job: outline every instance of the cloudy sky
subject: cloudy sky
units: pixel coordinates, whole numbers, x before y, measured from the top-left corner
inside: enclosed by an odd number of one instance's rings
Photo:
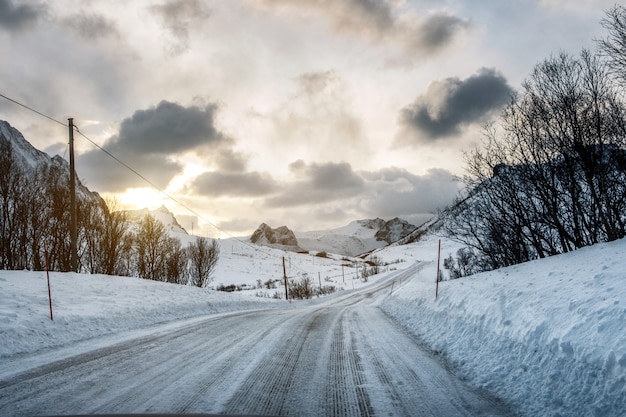
[[[249,234],[262,222],[303,231],[342,226],[355,219],[399,216],[418,224],[457,195],[460,185],[453,178],[464,174],[463,153],[479,144],[482,124],[494,119],[537,62],[563,50],[577,55],[582,48],[592,48],[605,33],[599,23],[613,0],[135,0],[0,0],[0,93],[62,121],[71,116],[81,132],[203,217],[194,221],[208,236],[220,235],[206,220],[233,236]],[[120,204],[130,208],[169,206],[189,229],[193,215],[146,184],[80,136],[76,137],[77,173],[87,186],[106,195],[116,195]],[[0,117],[19,129],[32,144],[50,154],[67,155],[67,132],[63,127],[0,98]]]

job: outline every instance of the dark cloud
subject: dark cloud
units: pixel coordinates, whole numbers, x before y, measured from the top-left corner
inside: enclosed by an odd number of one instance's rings
[[[190,28],[205,21],[211,14],[202,0],[169,0],[162,4],[151,6],[150,10],[155,14],[161,18],[165,26],[178,41],[172,45],[171,50],[174,54],[182,52],[188,48],[189,36]]]
[[[337,163],[332,162],[320,164],[315,163],[307,164],[299,160],[289,165],[291,172],[296,176],[297,180],[285,187],[279,195],[268,199],[267,204],[272,207],[285,206],[297,206],[345,199],[356,195],[363,191],[365,184],[363,178],[353,171],[351,165],[345,162]]]
[[[111,141],[112,147],[124,152],[159,153],[169,154],[190,150],[202,145],[218,142],[223,138],[214,126],[214,119],[217,108],[214,104],[210,104],[203,108],[193,106],[185,107],[178,104],[162,100],[157,106],[146,110],[138,110],[130,117],[121,122],[119,135]]]
[[[193,106],[187,107],[162,100],[156,107],[137,111],[129,118],[122,121],[118,136],[111,137],[103,147],[107,150],[163,189],[173,177],[181,171],[182,166],[171,158],[182,153],[211,145],[219,146],[224,139],[214,126],[215,106],[210,104],[203,108]],[[120,191],[133,186],[146,186],[145,182],[118,164],[100,150],[95,149],[79,156],[78,161],[81,165],[87,181],[95,186],[98,191]]]
[[[360,35],[375,43],[386,44],[396,46],[401,45],[405,51],[405,56],[400,61],[412,62],[420,55],[429,55],[438,52],[447,47],[460,32],[470,27],[469,22],[446,12],[435,12],[422,19],[391,0],[301,0],[296,2],[289,0],[256,0],[256,3],[273,10],[288,8],[308,17],[312,9],[329,20],[334,30],[340,33]]]
[[[93,40],[110,36],[120,37],[120,33],[114,21],[109,19],[103,15],[95,13],[89,13],[81,12],[63,19],[64,24],[73,29],[80,36],[88,40]]]
[[[270,193],[276,188],[276,184],[270,175],[257,172],[235,173],[211,172],[205,172],[199,176],[193,181],[191,186],[192,190],[204,196],[213,197],[256,197],[266,195]]]
[[[14,30],[20,30],[36,22],[42,15],[46,13],[46,7],[43,5],[32,3],[21,4],[17,5],[11,0],[0,0],[0,28],[4,28],[11,31]]]
[[[505,105],[510,99],[514,92],[502,75],[493,69],[482,68],[475,74],[464,80],[457,78],[448,78],[430,85],[426,94],[417,98],[415,102],[401,110],[400,117],[400,123],[403,129],[402,137],[398,140],[400,144],[408,144],[433,141],[438,139],[457,135],[461,133],[461,128],[469,124],[482,122]]]

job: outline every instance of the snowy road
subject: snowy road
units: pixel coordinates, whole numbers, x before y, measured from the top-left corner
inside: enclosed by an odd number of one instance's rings
[[[414,340],[387,318],[376,306],[395,284],[415,273],[416,265],[368,289],[319,304],[296,308],[234,313],[205,319],[73,356],[0,379],[0,416],[111,413],[214,413],[301,416],[467,416],[508,415],[505,407],[468,387],[447,371],[436,358],[419,347]]]

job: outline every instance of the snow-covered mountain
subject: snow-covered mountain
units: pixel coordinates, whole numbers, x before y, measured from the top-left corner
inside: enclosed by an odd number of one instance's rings
[[[13,127],[6,121],[0,120],[0,141],[10,144],[11,148],[13,162],[26,169],[34,169],[39,166],[52,163],[62,163],[63,159],[59,156],[51,157],[47,154],[33,147],[18,130]]]
[[[151,215],[162,223],[170,235],[175,234],[178,238],[180,234],[188,235],[188,233],[178,222],[174,214],[164,205],[154,210],[150,210],[147,208],[136,210],[125,210],[124,212],[128,221],[132,223],[138,223],[143,219],[145,215]]]
[[[379,218],[358,220],[354,221],[343,227],[328,230],[304,232],[295,232],[300,247],[312,251],[323,251],[350,256],[356,256],[385,246],[402,238],[410,233],[416,227],[403,220],[396,217],[387,221]]]
[[[3,154],[0,158],[8,158],[14,166],[21,168],[27,175],[31,175],[37,170],[53,170],[61,173],[61,180],[69,183],[69,163],[59,155],[51,156],[44,152],[37,149],[31,145],[17,129],[13,127],[6,121],[0,120],[0,145]],[[78,201],[84,201],[88,200],[100,204],[104,204],[103,200],[97,192],[92,192],[84,185],[76,175],[76,189]]]

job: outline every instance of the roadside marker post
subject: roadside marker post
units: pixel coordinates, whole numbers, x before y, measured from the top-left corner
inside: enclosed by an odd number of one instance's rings
[[[44,243],[44,254],[46,270],[47,282],[48,291],[49,303],[50,315],[50,319],[53,320],[53,313],[51,295],[51,288],[49,275],[48,256],[46,245],[45,241]]]

